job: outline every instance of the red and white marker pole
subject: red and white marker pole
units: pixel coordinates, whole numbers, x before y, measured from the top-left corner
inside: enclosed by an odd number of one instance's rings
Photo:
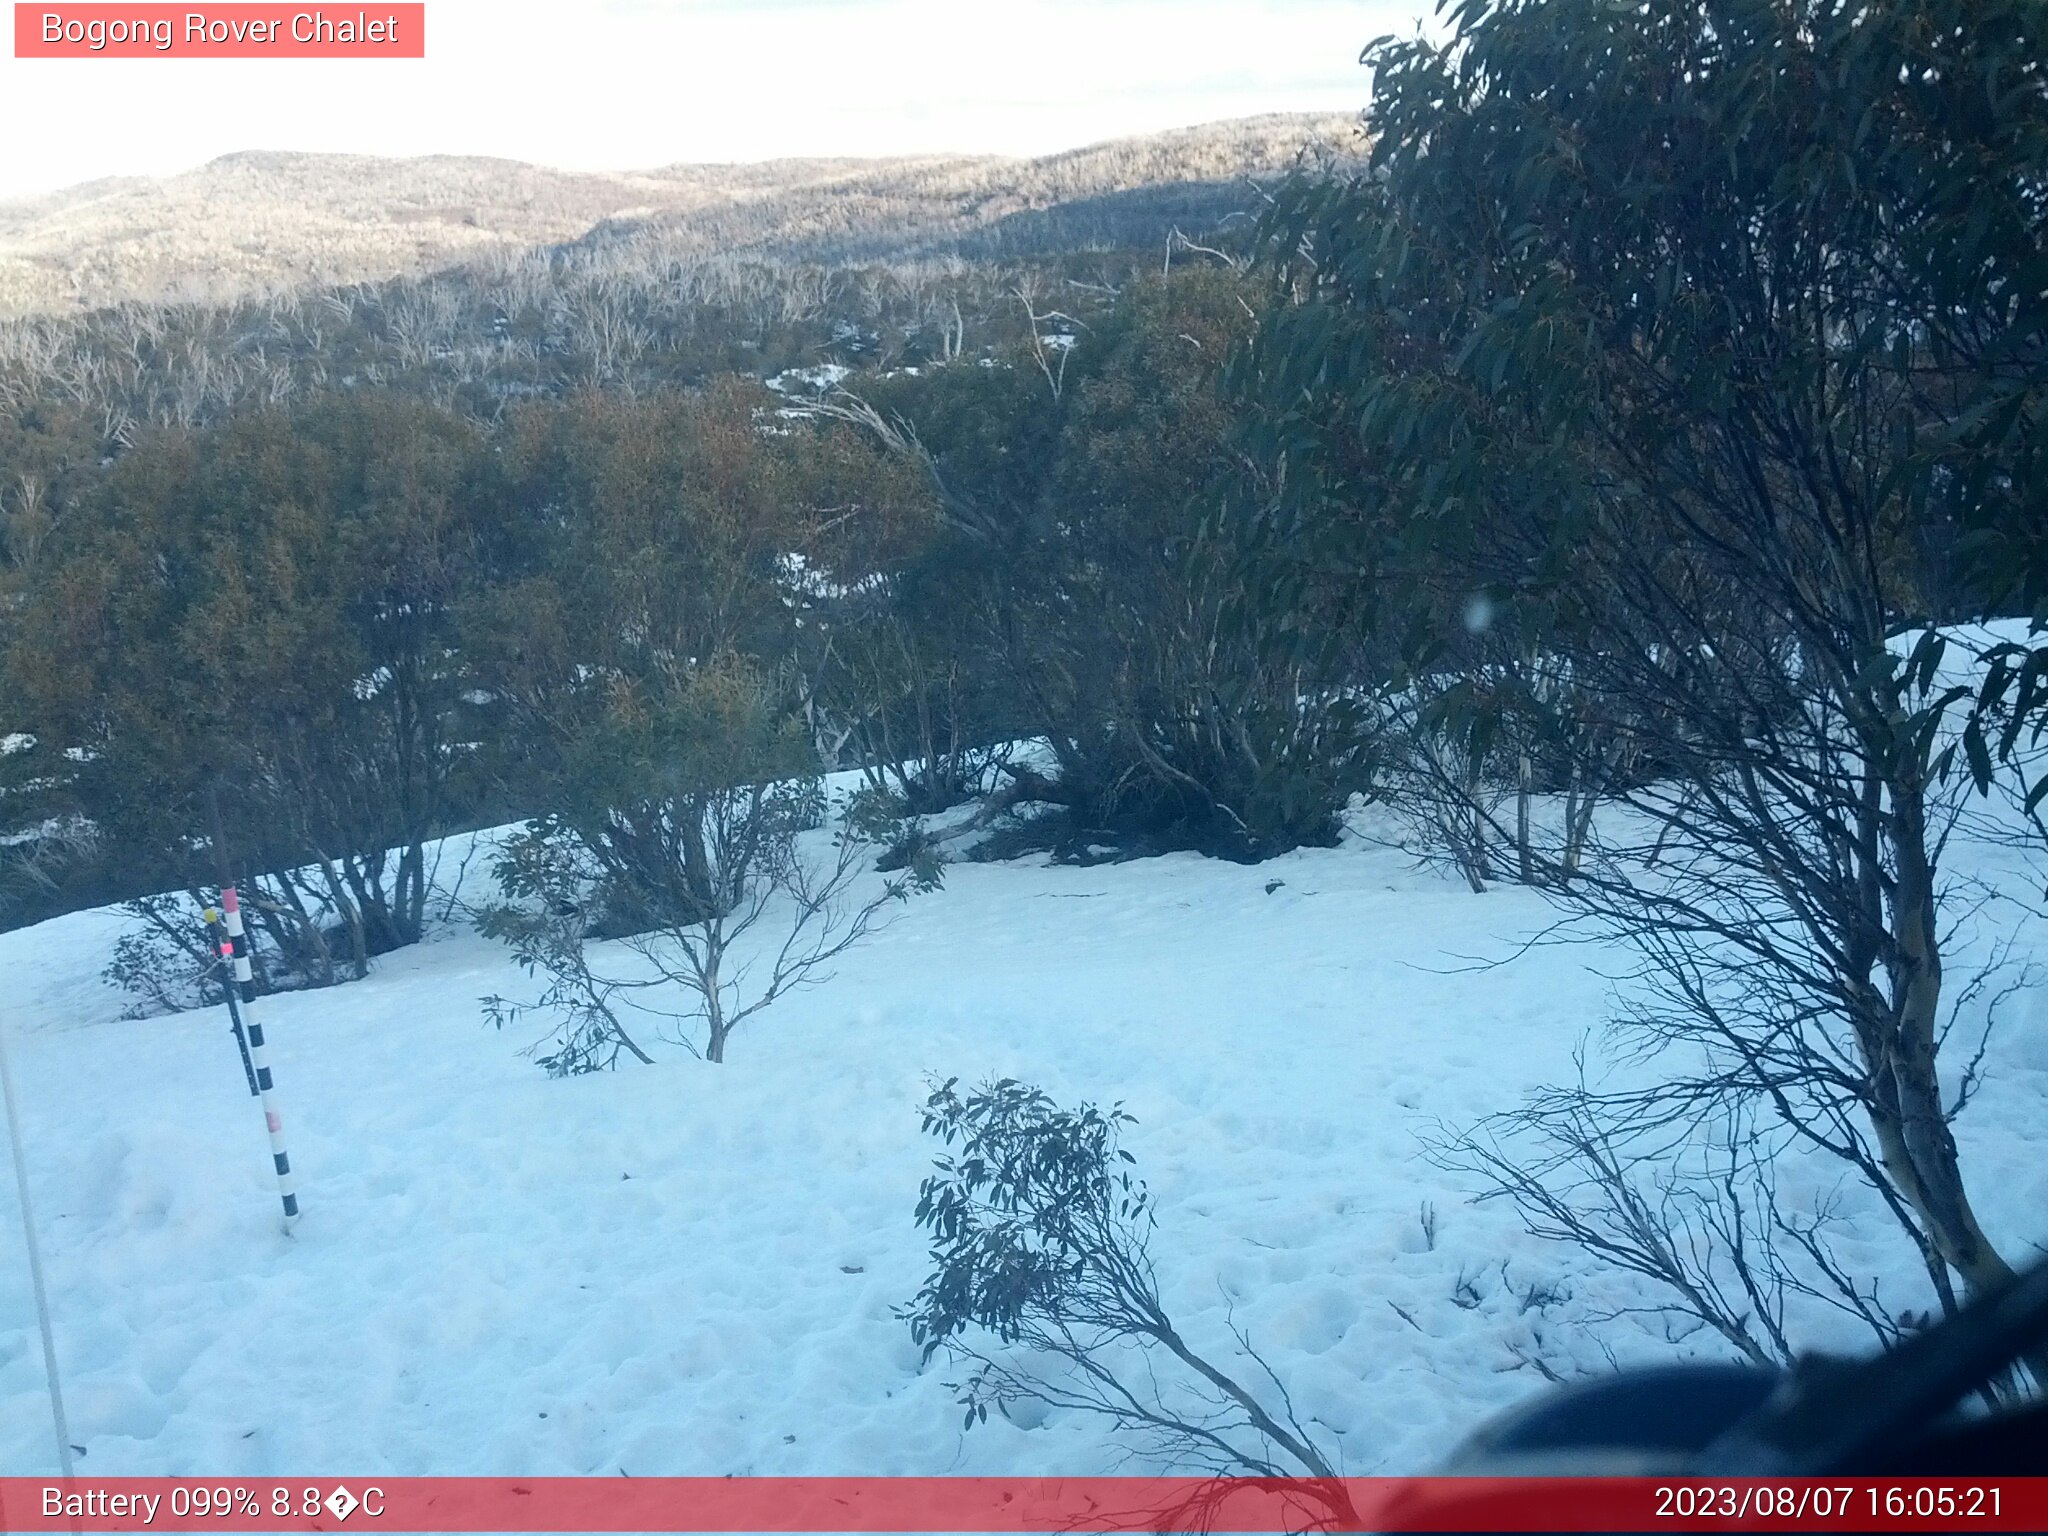
[[[263,1028],[255,1014],[255,989],[247,936],[236,887],[226,884],[222,890],[222,913],[231,951],[234,988],[240,993],[243,1024],[249,1056],[264,1117],[285,1217],[288,1223],[299,1215],[295,1186],[277,1107]]]

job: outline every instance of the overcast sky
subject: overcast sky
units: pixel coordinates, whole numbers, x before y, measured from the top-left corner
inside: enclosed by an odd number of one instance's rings
[[[105,175],[173,173],[237,149],[490,154],[573,168],[639,168],[680,161],[933,151],[1043,152],[1125,134],[1265,111],[1359,108],[1365,97],[1358,50],[1376,34],[1414,31],[1434,0],[429,0],[425,61],[55,60],[0,58],[0,197],[19,196]],[[351,17],[363,0],[325,8]]]

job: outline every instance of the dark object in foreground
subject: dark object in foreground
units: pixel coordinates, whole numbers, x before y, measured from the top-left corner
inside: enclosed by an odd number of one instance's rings
[[[2039,1363],[2048,1351],[2048,1263],[2043,1263],[1886,1354],[1863,1360],[1812,1359],[1785,1373],[1718,1364],[1637,1371],[1559,1391],[1498,1418],[1468,1441],[1444,1470],[1457,1475],[1666,1473],[1747,1477],[1858,1475],[1917,1476],[2038,1475],[2048,1471],[2048,1402],[2042,1399]],[[2025,1402],[1972,1412],[1982,1393],[1998,1390],[2031,1367],[2037,1376],[2035,1394]]]

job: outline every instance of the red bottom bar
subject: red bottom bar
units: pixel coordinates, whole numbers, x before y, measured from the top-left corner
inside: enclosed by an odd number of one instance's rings
[[[1292,1532],[2047,1531],[2048,1478],[1910,1479],[1456,1478],[1301,1480],[1158,1478],[320,1478],[205,1480],[184,1478],[0,1479],[0,1532],[320,1531],[417,1532],[1162,1532]]]

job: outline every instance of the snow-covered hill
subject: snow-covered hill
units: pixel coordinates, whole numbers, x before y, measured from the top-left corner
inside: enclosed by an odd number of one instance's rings
[[[1127,1141],[1159,1199],[1155,1253],[1169,1306],[1197,1346],[1227,1358],[1241,1326],[1288,1385],[1301,1418],[1356,1473],[1422,1470],[1491,1410],[1545,1387],[1532,1360],[1565,1377],[1622,1360],[1722,1353],[1703,1335],[1676,1346],[1645,1319],[1591,1320],[1648,1294],[1522,1232],[1511,1211],[1480,1205],[1418,1155],[1417,1132],[1435,1120],[1464,1124],[1569,1071],[1572,1048],[1600,1020],[1616,956],[1585,946],[1515,950],[1552,916],[1539,894],[1505,887],[1478,897],[1371,839],[1247,868],[1184,856],[1084,869],[1037,864],[959,865],[816,989],[785,999],[747,1026],[720,1067],[669,1046],[658,1066],[552,1082],[482,1021],[477,998],[526,986],[502,949],[457,927],[381,963],[368,981],[264,1005],[305,1217],[282,1234],[261,1125],[220,1010],[131,1022],[97,973],[122,919],[92,911],[0,937],[0,1017],[11,1034],[80,1471],[107,1473],[1092,1473],[1119,1467],[1118,1448],[1100,1421],[1054,1415],[962,1431],[942,1362],[924,1370],[896,1308],[926,1272],[910,1211],[933,1149],[917,1126],[928,1074],[1024,1077],[1064,1100],[1124,1101],[1140,1120]],[[1961,1124],[1966,1163],[1996,1234],[2024,1254],[2048,1207],[2048,999],[2020,996],[1993,1047],[1993,1077]],[[0,1213],[0,1467],[29,1474],[53,1463],[42,1375],[9,1180]],[[1842,1244],[1856,1265],[1912,1281],[1902,1242],[1872,1221]],[[1827,1188],[1834,1169],[1786,1167],[1785,1189]]]

